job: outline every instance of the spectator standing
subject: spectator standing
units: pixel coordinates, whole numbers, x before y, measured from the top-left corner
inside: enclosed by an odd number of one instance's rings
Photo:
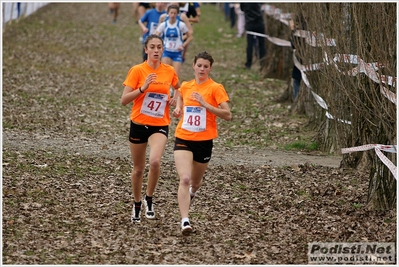
[[[265,66],[266,49],[265,42],[265,38],[260,36],[249,34],[248,31],[251,31],[256,33],[265,34],[265,25],[263,13],[262,8],[262,3],[240,3],[240,9],[244,12],[245,20],[245,29],[247,32],[246,60],[245,65],[245,69],[250,69],[252,65],[253,53],[254,42],[257,42],[257,46],[261,69]]]
[[[143,48],[142,57],[143,55],[143,61],[147,60],[147,54],[145,51],[144,43],[147,37],[151,34],[155,33],[159,23],[159,20],[162,14],[166,14],[166,3],[158,2],[156,4],[155,2],[155,7],[145,12],[145,13],[138,21],[138,23],[141,29],[143,34],[142,38]]]
[[[215,82],[209,76],[214,60],[211,55],[206,52],[200,52],[194,58],[193,67],[195,79],[182,83],[173,116],[177,118],[181,117],[175,131],[175,137],[174,156],[177,172],[180,180],[178,191],[178,202],[181,218],[181,226],[182,234],[186,235],[192,231],[189,219],[189,210],[190,204],[202,183],[203,176],[208,166],[211,157],[213,145],[213,139],[217,138],[218,134],[217,129],[217,117],[225,120],[230,121],[232,117],[228,103],[229,99],[223,85]]]
[[[230,21],[230,7],[228,2],[224,2],[226,3],[223,3],[223,11],[225,16],[225,20],[228,21]]]
[[[161,62],[161,56],[164,49],[164,44],[162,38],[156,35],[150,35],[146,38],[145,45],[145,51],[148,55],[147,61],[131,67],[123,84],[124,88],[121,98],[121,105],[126,105],[133,102],[130,115],[130,132],[129,136],[131,157],[133,162],[133,168],[131,174],[131,180],[134,199],[134,205],[131,219],[132,223],[139,223],[141,220],[141,193],[143,181],[143,176],[146,164],[146,151],[148,145],[149,147],[149,169],[147,179],[146,195],[143,199],[143,203],[146,210],[145,215],[148,219],[154,219],[155,215],[153,201],[153,195],[160,176],[160,162],[166,146],[169,131],[170,117],[169,107],[176,104],[176,98],[170,98],[170,87],[173,86],[176,90],[180,87],[177,75],[172,67]],[[177,92],[176,97],[180,95]]]
[[[237,33],[236,37],[239,38],[241,38],[245,32],[245,16],[243,11],[241,10],[239,2],[238,4],[234,4],[234,8],[237,18]]]
[[[229,3],[229,14],[230,24],[230,28],[234,28],[236,24],[236,15],[234,5],[236,4],[232,3]]]

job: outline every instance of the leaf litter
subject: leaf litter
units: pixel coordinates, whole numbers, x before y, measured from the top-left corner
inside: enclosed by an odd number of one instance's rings
[[[204,183],[191,207],[190,218],[195,231],[189,236],[182,236],[180,232],[180,219],[177,198],[178,179],[173,160],[173,138],[169,138],[161,168],[161,176],[154,198],[156,220],[148,220],[143,216],[141,224],[132,225],[130,221],[132,198],[130,179],[131,163],[126,136],[128,129],[128,109],[117,104],[125,74],[131,63],[126,54],[132,52],[130,48],[117,43],[123,31],[111,27],[107,17],[100,19],[96,14],[106,11],[106,4],[56,3],[6,29],[3,35],[3,210],[3,264],[219,264],[307,264],[307,246],[309,242],[394,242],[396,238],[396,210],[379,211],[366,204],[369,174],[339,167],[339,157],[317,153],[283,151],[273,146],[259,148],[242,144],[261,139],[258,133],[242,132],[221,122],[220,137],[216,140],[212,159],[204,178]],[[265,90],[263,100],[254,99],[253,106],[262,112],[251,114],[243,110],[235,110],[235,115],[242,123],[241,128],[259,122],[267,125],[267,132],[273,144],[290,143],[293,139],[281,137],[281,129],[294,132],[304,126],[300,119],[287,116],[285,105],[271,101],[279,93]],[[249,77],[244,82],[250,88],[267,87],[271,81],[251,81]],[[119,25],[128,25],[128,9],[121,11]],[[228,145],[233,139],[240,139],[241,144]],[[231,91],[231,98],[240,97],[239,92]],[[135,58],[140,56],[141,48],[135,51]],[[183,75],[192,75],[188,70],[183,70]],[[171,125],[170,134],[176,125],[175,120]],[[28,34],[20,34],[21,29]]]

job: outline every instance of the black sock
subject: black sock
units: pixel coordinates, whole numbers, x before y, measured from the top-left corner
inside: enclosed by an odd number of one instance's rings
[[[146,195],[145,199],[146,199],[148,207],[148,208],[151,212],[152,208],[152,196],[150,197]]]
[[[139,202],[134,202],[135,213],[137,216],[140,211],[141,209],[141,203],[142,205],[141,201]]]

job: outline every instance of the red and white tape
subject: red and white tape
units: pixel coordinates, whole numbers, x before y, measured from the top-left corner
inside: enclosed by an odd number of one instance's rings
[[[299,64],[294,55],[294,63],[297,68],[301,70],[302,78],[307,87],[311,88],[310,84],[304,72],[316,70],[323,68],[325,64],[334,66],[338,71],[344,75],[348,75],[355,76],[360,73],[363,73],[375,82],[381,84],[379,83],[387,84],[393,87],[396,87],[396,77],[381,75],[376,72],[380,68],[384,68],[384,64],[379,62],[365,63],[358,55],[346,54],[336,54],[333,59],[329,59],[326,52],[324,54],[323,63],[319,63],[304,65]],[[303,30],[295,30],[294,36],[305,38],[306,43],[314,47],[321,46],[336,46],[335,39],[325,37],[323,33],[319,33]],[[286,21],[292,18],[290,13],[285,13],[280,9],[272,5],[264,5],[264,13],[282,22],[287,25],[290,24]],[[397,106],[396,94],[384,86],[380,85],[380,93]],[[278,38],[271,37],[267,35],[250,32],[249,33],[267,38],[274,44],[282,46],[290,46],[289,42]],[[349,71],[340,71],[336,62],[340,62],[353,64],[357,64],[358,66]]]
[[[387,84],[391,86],[396,87],[396,82],[397,78],[395,77],[383,75],[380,75],[381,81],[382,83]]]
[[[296,30],[293,35],[296,36],[304,38],[306,43],[314,47],[327,46],[336,46],[336,44],[335,39],[330,38],[326,38],[323,33],[319,33],[302,30]]]
[[[301,72],[302,78],[307,87],[311,88],[310,84],[305,73],[303,72],[317,70],[322,68],[326,65],[333,65],[338,71],[344,75],[350,75],[354,76],[360,73],[364,73],[371,79],[375,82],[380,84],[380,93],[384,96],[390,101],[396,105],[397,103],[396,94],[381,84],[381,83],[396,87],[396,77],[380,75],[376,72],[379,68],[383,67],[383,64],[377,62],[369,63],[365,63],[358,55],[344,54],[336,54],[333,59],[329,59],[327,53],[324,54],[323,63],[318,63],[306,65],[301,65],[295,56],[295,50],[294,48],[293,56],[293,60],[294,64]],[[336,62],[340,62],[354,64],[360,65],[347,72],[341,71],[336,63]]]
[[[384,68],[384,64],[376,62],[370,63],[365,63],[358,55],[344,54],[338,54],[334,56],[333,60],[329,59],[326,52],[324,56],[323,63],[318,63],[306,65],[301,65],[295,56],[295,49],[293,50],[293,57],[294,65],[300,70],[303,80],[307,87],[311,89],[311,86],[304,71],[310,71],[317,70],[324,67],[325,64],[331,64],[335,66],[337,70],[344,74],[355,76],[359,73],[363,73],[375,82],[380,84],[380,93],[396,105],[397,103],[396,94],[388,89],[384,85],[388,84],[389,86],[396,87],[396,77],[381,75],[376,72],[380,68]],[[395,178],[397,180],[397,168],[381,151],[396,153],[396,145],[390,145],[371,144],[349,148],[342,148],[342,154],[373,149],[381,160],[389,169]],[[325,38],[323,33],[316,35],[316,33],[302,30],[298,30],[293,34],[296,36],[303,37],[308,44],[312,46],[336,46],[335,39]],[[291,18],[286,14],[282,15],[282,10],[270,5],[265,5],[264,11],[267,15],[271,16],[287,25],[290,24],[284,21]],[[353,64],[357,64],[358,66],[349,71],[345,72],[339,71],[336,61]],[[319,96],[311,90],[312,93],[318,104],[325,109],[328,109],[326,102]],[[335,119],[327,110],[326,116],[331,119]],[[352,122],[339,119],[339,121],[349,124]],[[288,44],[282,41],[286,47]],[[272,38],[265,35],[266,38]]]
[[[366,144],[368,145],[356,146],[358,147],[344,148],[342,149],[342,153],[348,153],[353,152],[364,151],[376,148],[383,151],[393,153],[397,153],[397,150],[396,145],[390,145],[372,144]]]
[[[306,66],[301,65],[297,59],[295,55],[295,50],[294,48],[293,55],[293,61],[295,66],[300,70],[302,79],[307,87],[309,88],[313,96],[316,101],[323,109],[328,110],[328,106],[324,99],[310,89],[312,88],[307,78],[307,75],[305,74]],[[337,119],[327,111],[326,112],[326,117],[330,119],[335,119],[340,122],[348,124],[351,124],[351,122],[347,120],[339,119]]]
[[[393,153],[397,153],[396,145],[389,145],[373,144],[370,144],[366,145],[348,148],[344,148],[341,150],[342,154],[354,152],[363,151],[374,149],[376,153],[380,159],[388,168],[396,179],[397,179],[397,166],[396,166],[380,151],[383,151]]]

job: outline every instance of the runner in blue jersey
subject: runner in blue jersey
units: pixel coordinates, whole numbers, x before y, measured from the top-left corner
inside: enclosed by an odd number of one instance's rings
[[[179,76],[181,68],[182,62],[182,55],[185,47],[191,42],[193,38],[191,32],[186,24],[178,18],[179,11],[179,7],[176,5],[169,5],[167,12],[167,17],[164,22],[160,23],[155,33],[156,34],[163,37],[164,41],[165,48],[162,57],[162,62],[173,66],[177,75]],[[183,41],[183,34],[186,34],[187,38]]]
[[[147,60],[147,54],[145,53],[144,46],[145,41],[148,35],[153,34],[157,28],[161,15],[166,14],[166,3],[157,2],[154,8],[150,10],[147,11],[138,21],[139,26],[140,26],[143,33],[142,39],[143,49],[142,55],[143,57],[143,61]]]

